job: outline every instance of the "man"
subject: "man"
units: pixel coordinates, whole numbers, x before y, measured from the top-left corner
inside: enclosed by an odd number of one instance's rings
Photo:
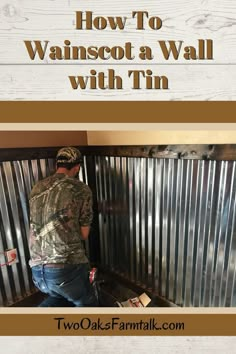
[[[30,195],[30,238],[29,245],[31,258],[29,263],[32,268],[32,272],[34,284],[43,292],[51,296],[40,305],[41,307],[56,306],[63,306],[64,302],[76,307],[89,306],[97,306],[97,302],[91,285],[89,281],[89,267],[88,262],[82,242],[88,238],[90,227],[92,220],[92,196],[90,188],[84,183],[77,178],[80,170],[81,154],[79,150],[73,147],[65,147],[58,151],[56,159],[56,165],[57,169],[55,174],[40,181],[33,188]]]

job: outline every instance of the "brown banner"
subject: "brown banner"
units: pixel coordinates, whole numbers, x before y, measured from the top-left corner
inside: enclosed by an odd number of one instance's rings
[[[0,336],[14,335],[27,336],[31,335],[38,336],[53,336],[57,335],[80,336],[94,336],[98,335],[121,336],[125,335],[166,336],[236,336],[236,314],[139,314],[58,314],[0,314]]]
[[[106,122],[113,123],[173,123],[217,123],[215,122],[231,123],[236,122],[236,101],[213,101],[209,102],[203,101],[149,101],[83,101],[79,102],[73,101],[0,101],[0,123],[23,123],[27,122],[34,123],[74,123],[78,122],[82,123],[102,123]]]

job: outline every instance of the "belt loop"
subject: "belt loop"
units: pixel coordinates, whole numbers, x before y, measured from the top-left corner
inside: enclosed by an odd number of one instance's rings
[[[42,278],[45,283],[44,276],[44,266],[46,265],[42,264],[41,273]]]

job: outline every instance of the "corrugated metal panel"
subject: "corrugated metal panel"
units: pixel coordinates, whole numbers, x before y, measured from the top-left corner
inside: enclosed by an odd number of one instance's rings
[[[192,160],[153,159],[135,158],[106,157],[96,157],[97,191],[99,210],[99,219],[101,242],[101,265],[108,267],[126,278],[150,289],[154,292],[181,306],[236,306],[236,276],[235,272],[236,256],[236,234],[235,215],[236,199],[235,162]]]
[[[218,162],[212,161],[114,157],[96,157],[95,161],[99,218],[101,257],[101,264],[137,284],[142,285],[181,306],[236,306],[236,250],[235,219],[236,199],[235,162]],[[20,262],[10,267],[0,267],[0,306],[8,306],[34,291],[28,261],[27,235],[28,231],[28,195],[34,183],[54,171],[54,160],[41,159],[0,163],[0,252],[13,247],[17,248]],[[79,177],[87,183],[86,157],[84,158],[84,167]],[[88,242],[86,248],[89,254]]]
[[[0,306],[8,306],[18,301],[35,291],[31,278],[31,272],[28,263],[29,256],[28,243],[28,229],[29,225],[28,212],[28,195],[33,185],[38,179],[50,174],[54,168],[54,161],[50,159],[48,160],[41,159],[39,160],[26,161],[3,162],[0,165],[0,244],[1,264],[5,263],[3,253],[6,249],[17,248],[19,262],[10,266],[0,266]]]

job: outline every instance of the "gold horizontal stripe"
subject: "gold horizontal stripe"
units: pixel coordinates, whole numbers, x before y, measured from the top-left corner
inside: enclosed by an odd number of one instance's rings
[[[82,101],[74,101],[0,101],[0,123],[24,123],[28,122],[33,123],[76,123],[80,122],[85,123],[132,123],[136,122],[143,123],[217,123],[223,122],[228,123],[236,122],[236,101],[176,101],[172,102],[166,101]]]
[[[78,336],[113,335],[117,336],[130,335],[165,336],[236,336],[236,328],[235,324],[236,318],[236,314],[155,314],[121,314],[117,313],[111,314],[65,314],[55,313],[53,314],[0,314],[0,336],[14,335],[31,336],[29,335],[52,336],[59,335]]]

